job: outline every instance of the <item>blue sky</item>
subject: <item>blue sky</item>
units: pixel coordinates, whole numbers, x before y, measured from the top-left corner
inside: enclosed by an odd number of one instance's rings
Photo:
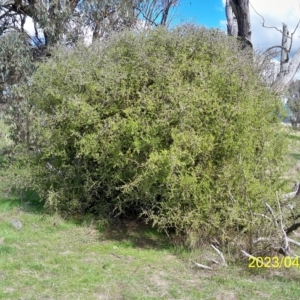
[[[280,32],[273,28],[264,28],[262,25],[262,20],[261,16],[263,16],[265,21],[265,25],[269,27],[275,27],[280,30],[283,22],[288,25],[289,31],[293,32],[300,18],[300,0],[250,0],[250,10],[252,39],[252,43],[255,49],[264,50],[272,46],[281,45],[282,36]],[[171,26],[186,22],[190,22],[208,27],[214,27],[226,31],[226,18],[224,4],[226,0],[178,0],[179,3],[176,8],[171,11]],[[300,25],[298,29],[295,33],[293,40],[293,45],[291,53],[291,57],[300,47]],[[28,19],[24,28],[30,33],[33,29],[32,24]],[[300,71],[298,76],[300,80]]]
[[[171,23],[178,23],[182,22],[191,21],[199,25],[204,25],[207,27],[212,27],[221,28],[220,20],[226,20],[225,14],[225,10],[221,0],[180,0],[180,2],[173,13],[176,19]]]
[[[251,21],[252,41],[254,48],[262,51],[272,46],[281,45],[282,36],[279,31],[282,27],[282,23],[287,24],[290,32],[293,32],[300,18],[300,0],[250,0],[250,13]],[[226,31],[226,17],[224,4],[226,0],[178,0],[179,3],[172,13],[172,17],[171,26],[186,22],[192,22],[198,25],[203,25],[207,27],[214,27]],[[291,58],[300,47],[300,25],[293,38],[293,45],[291,53]],[[262,24],[262,16],[264,17],[265,25],[269,27],[276,27],[278,30],[271,28],[264,28]],[[300,71],[296,77],[300,80]]]
[[[265,25],[272,27],[282,28],[282,22],[286,23],[289,27],[290,33],[294,30],[298,21],[300,18],[300,7],[299,0],[250,0],[250,11],[252,31],[252,41],[255,48],[264,49],[268,48],[268,47],[281,44],[281,34],[275,29],[271,29],[263,28],[262,24],[262,18],[252,9],[252,5],[258,13],[264,17],[265,21]],[[179,3],[172,13],[173,20],[170,25],[173,25],[188,21],[208,27],[213,27],[226,30],[226,18],[224,4],[226,0],[178,0]],[[293,43],[294,47],[293,54],[300,46],[300,28],[297,29]]]
[[[252,41],[254,48],[263,50],[275,45],[280,45],[282,37],[279,31],[272,29],[263,28],[261,17],[252,9],[252,5],[258,13],[264,17],[266,25],[272,27],[276,26],[278,29],[282,29],[282,22],[286,23],[289,27],[290,33],[294,30],[296,25],[300,18],[300,0],[250,0],[250,9],[252,37]],[[178,0],[178,4],[171,12],[171,25],[174,25],[186,22],[191,22],[208,27],[215,27],[226,31],[226,20],[224,4],[226,0]],[[300,25],[295,35],[293,41],[292,56],[296,50],[300,48]],[[33,30],[32,22],[28,21],[25,25],[26,29],[29,33]]]

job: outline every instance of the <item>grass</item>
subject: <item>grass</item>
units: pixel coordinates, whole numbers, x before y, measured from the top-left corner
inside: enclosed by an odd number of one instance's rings
[[[114,224],[104,230],[102,225],[90,219],[84,220],[77,224],[73,221],[64,220],[56,215],[48,215],[34,205],[17,199],[1,197],[0,206],[0,299],[7,299],[162,299],[300,299],[300,288],[298,281],[300,271],[295,267],[288,269],[249,269],[247,260],[237,263],[231,262],[228,267],[215,266],[212,271],[196,268],[193,262],[208,264],[211,257],[219,258],[206,247],[200,251],[189,252],[181,248],[171,246],[165,236],[157,233],[145,224],[127,221]],[[13,219],[20,220],[23,226],[19,231],[12,226]]]
[[[288,169],[286,176],[292,183],[295,182],[300,181],[300,132],[292,130],[291,128],[288,128],[284,130],[286,130],[289,143],[289,147],[288,152],[286,156],[286,161],[287,171]]]
[[[66,220],[57,215],[46,214],[34,194],[26,193],[22,201],[17,197],[9,197],[0,193],[0,299],[24,299],[37,300],[56,299],[60,300],[75,299],[126,299],[130,300],[155,299],[212,299],[223,300],[288,299],[293,300],[300,299],[300,290],[299,281],[300,269],[295,267],[272,269],[250,269],[248,260],[233,261],[226,257],[228,267],[212,264],[211,259],[220,260],[217,254],[207,247],[191,252],[181,247],[172,246],[166,236],[158,233],[152,228],[141,222],[119,220],[109,225],[105,225],[100,221],[88,216],[84,219]],[[300,133],[288,132],[291,143],[286,163],[291,170],[288,177],[299,181],[300,177],[297,167],[300,156]],[[211,270],[206,270],[195,266],[194,262],[213,266]],[[18,230],[12,224],[15,219],[22,223],[22,228]],[[6,145],[8,141],[1,140]]]

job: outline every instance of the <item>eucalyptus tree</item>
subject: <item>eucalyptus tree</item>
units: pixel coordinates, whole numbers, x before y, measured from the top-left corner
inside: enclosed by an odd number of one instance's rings
[[[9,40],[12,51],[17,54],[21,44],[31,48],[32,58],[35,60],[49,54],[49,48],[54,45],[59,44],[64,44],[71,45],[90,34],[93,40],[108,36],[113,31],[119,31],[125,28],[139,28],[144,26],[151,27],[149,26],[166,25],[168,22],[170,8],[177,4],[177,0],[53,0],[0,0],[0,45],[1,52],[6,51],[7,40],[1,39],[4,35],[11,34]],[[2,87],[8,81],[5,77],[12,74],[12,71],[3,70],[4,66],[14,65],[16,61],[10,61],[7,56],[5,60],[1,58]]]
[[[51,55],[52,47],[58,45],[73,46],[79,41],[89,39],[89,43],[108,37],[113,32],[120,31],[126,28],[139,30],[144,27],[152,27],[160,25],[168,26],[170,14],[170,9],[177,4],[177,0],[0,0],[0,102],[9,104],[13,123],[15,127],[15,133],[24,131],[24,120],[29,108],[21,101],[23,96],[15,92],[15,88],[19,83],[28,81],[36,66],[35,62],[43,60]],[[15,140],[24,140],[24,133]]]
[[[286,94],[287,96],[287,103],[289,108],[291,112],[290,119],[293,129],[297,129],[300,122],[300,80],[294,80],[296,81],[292,82]]]

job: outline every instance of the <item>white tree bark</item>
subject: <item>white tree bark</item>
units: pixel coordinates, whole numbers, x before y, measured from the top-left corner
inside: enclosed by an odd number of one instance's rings
[[[288,68],[285,74],[283,74],[279,73],[273,85],[272,86],[277,92],[281,92],[285,90],[290,84],[292,82],[295,75],[296,74],[300,64],[300,49],[298,49],[298,50],[294,56],[293,59],[288,62]]]
[[[230,2],[230,0],[226,0],[226,9],[227,27],[227,31],[228,35],[236,37],[238,36],[238,27],[237,20],[234,14],[233,13],[232,8]]]
[[[299,67],[300,63],[300,49],[298,49],[298,50],[292,59],[289,58],[290,50],[291,37],[289,36],[289,32],[286,24],[283,23],[282,38],[281,55],[280,70],[274,83],[272,86],[275,90],[275,91],[280,92],[284,91],[289,86],[293,79]]]
[[[287,25],[283,24],[282,37],[282,42],[281,46],[276,46],[270,47],[267,51],[273,48],[280,47],[281,49],[281,53],[280,70],[272,86],[276,92],[280,93],[287,89],[294,77],[299,68],[300,64],[300,48],[291,60],[289,56],[291,48],[292,39],[294,33],[292,33],[290,37]],[[227,26],[227,30],[229,35],[236,36],[240,37],[243,41],[252,46],[251,39],[251,27],[249,7],[249,0],[226,0],[226,8]],[[235,23],[238,29],[234,28]],[[298,28],[299,22],[297,26]]]
[[[12,5],[16,2],[13,0],[0,0],[0,6],[5,6]]]

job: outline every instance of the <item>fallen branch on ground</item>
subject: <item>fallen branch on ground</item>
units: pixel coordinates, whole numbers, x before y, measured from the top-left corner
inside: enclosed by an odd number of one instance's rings
[[[205,269],[212,270],[212,268],[208,266],[194,262],[194,264],[198,267]]]
[[[211,243],[211,246],[220,256],[222,260],[222,265],[228,266],[227,265],[226,261],[222,252],[213,245]]]

